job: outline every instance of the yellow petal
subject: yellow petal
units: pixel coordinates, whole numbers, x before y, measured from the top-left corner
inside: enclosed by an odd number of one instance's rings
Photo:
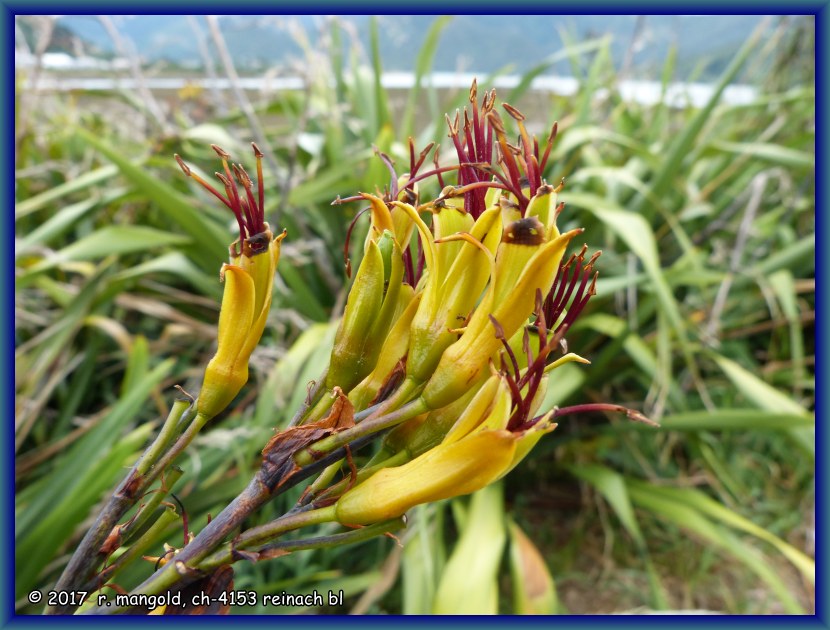
[[[254,316],[255,293],[254,282],[250,275],[240,267],[232,265],[224,265],[222,271],[225,281],[225,285],[218,327],[218,346],[217,351],[205,370],[205,375],[197,406],[199,413],[207,417],[212,417],[224,409],[236,395],[247,380],[247,358],[241,354],[245,349]],[[245,359],[241,361],[245,366],[239,365],[241,357]]]
[[[502,381],[498,376],[493,374],[481,388],[459,417],[457,421],[447,434],[443,443],[449,444],[458,441],[470,433],[477,427],[482,424],[500,400]],[[509,411],[509,399],[508,401],[508,413]]]
[[[507,474],[523,460],[544,435],[553,431],[558,425],[552,422],[553,414],[553,410],[540,420],[532,427],[526,431],[517,435],[516,447],[514,453],[512,461],[503,471],[500,476],[501,477]]]
[[[558,198],[554,188],[548,185],[544,185],[530,200],[527,211],[527,216],[536,216],[546,228],[546,236],[549,241],[559,236],[559,231],[556,225],[556,210]]]
[[[574,362],[585,364],[590,364],[590,361],[574,353],[568,353],[545,367],[545,373],[549,372],[567,363]]]
[[[337,503],[336,514],[339,522],[351,525],[368,524],[399,516],[415,505],[467,494],[482,488],[495,480],[512,461],[515,450],[515,437],[507,431],[481,431],[468,436],[462,440],[449,444],[441,444],[408,463],[398,467],[384,469],[343,495]]]
[[[395,228],[390,210],[383,200],[373,195],[366,193],[360,193],[363,198],[370,202],[371,226],[367,239],[367,245],[369,240],[375,240],[381,236],[387,230],[391,233],[395,234]]]
[[[423,391],[423,397],[429,408],[433,409],[445,406],[462,394],[486,367],[489,359],[501,347],[501,342],[496,338],[490,318],[491,313],[503,328],[508,339],[527,321],[534,307],[536,291],[540,289],[543,295],[549,290],[567,244],[581,230],[573,230],[542,246],[527,263],[518,279],[506,294],[502,301],[496,301],[492,281],[487,293],[471,319],[462,337],[444,352],[438,365]]]

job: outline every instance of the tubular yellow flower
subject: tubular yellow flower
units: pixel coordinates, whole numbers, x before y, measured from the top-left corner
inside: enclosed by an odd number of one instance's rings
[[[537,336],[536,351],[532,349],[528,327],[521,330],[523,357],[518,359],[501,323],[491,313],[489,325],[493,339],[502,346],[501,367],[482,384],[473,386],[452,403],[393,431],[387,439],[381,452],[390,458],[404,450],[413,460],[398,466],[382,469],[344,494],[336,504],[337,519],[343,524],[366,524],[398,516],[418,504],[466,494],[482,488],[507,474],[522,461],[543,436],[555,429],[555,410],[536,416],[546,393],[549,372],[562,364],[572,361],[588,362],[577,355],[569,354],[549,363],[551,352],[559,348],[565,331],[594,293],[594,281],[588,286],[594,258],[584,266],[584,250],[559,267],[547,298],[543,298],[542,289],[537,287],[533,309],[537,315],[533,328]],[[435,431],[443,432],[443,437],[436,439]],[[451,427],[447,421],[456,418]]]
[[[377,203],[386,210],[385,216],[389,219],[387,228],[375,238],[367,239],[364,255],[349,294],[343,317],[335,338],[326,384],[329,389],[337,386],[348,393],[375,369],[382,345],[400,316],[404,313],[414,297],[414,289],[403,283],[404,271],[403,253],[394,234],[390,214],[381,200],[368,195],[363,196]],[[373,210],[372,233],[377,229],[375,215],[380,214]]]
[[[480,389],[440,444],[400,466],[383,469],[344,494],[336,504],[336,516],[339,522],[350,525],[364,525],[399,516],[416,505],[471,493],[484,487],[505,475],[528,453],[542,435],[556,428],[549,421],[549,416],[516,431],[509,429],[511,414],[511,393],[504,377],[493,375]]]
[[[286,233],[273,238],[266,227],[266,233],[270,242],[267,250],[250,258],[244,255],[239,257],[239,264],[224,264],[222,270],[225,286],[218,328],[218,349],[206,368],[197,406],[198,413],[211,417],[223,410],[235,397],[248,380],[248,364],[251,354],[261,338],[270,309],[274,274],[279,260],[281,242]]]
[[[264,219],[264,186],[262,178],[262,153],[252,144],[257,164],[257,195],[254,194],[253,181],[241,165],[228,163],[229,154],[219,147],[211,145],[222,160],[224,174],[216,174],[225,187],[225,196],[190,169],[179,156],[175,156],[184,173],[195,180],[227,206],[234,213],[241,235],[230,247],[230,264],[224,264],[220,272],[220,278],[225,284],[218,327],[218,345],[216,353],[207,366],[197,405],[197,411],[202,420],[215,416],[231,402],[248,380],[248,362],[263,333],[271,305],[274,277],[279,260],[281,245],[285,232],[275,237]],[[241,195],[237,182],[243,188]]]
[[[516,446],[513,434],[507,431],[484,431],[473,434],[467,439],[452,443],[443,443],[408,463],[398,467],[383,469],[342,496],[336,506],[336,517],[339,522],[349,525],[365,525],[402,515],[413,506],[473,492],[491,483],[512,463]]]

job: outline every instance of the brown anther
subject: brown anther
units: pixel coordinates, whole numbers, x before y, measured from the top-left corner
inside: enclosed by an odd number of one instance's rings
[[[448,137],[453,137],[456,133],[458,133],[453,130],[452,122],[448,114],[445,113],[445,120],[449,130]]]
[[[419,153],[419,159],[417,163],[416,167],[420,167],[424,160],[425,160],[429,153],[435,145],[435,142],[431,142]]]
[[[178,154],[174,154],[174,157],[180,167],[186,176],[191,176],[192,174],[191,170],[183,160]]]
[[[252,186],[253,181],[243,166],[239,165],[235,165],[234,171],[238,179],[245,187]]]
[[[564,210],[565,206],[565,202],[560,202],[557,206],[554,211],[554,219],[558,218],[562,211]],[[554,191],[555,193],[555,188]]]
[[[477,98],[477,80],[475,77],[472,82],[470,90],[469,97],[470,102],[475,102]]]
[[[524,121],[526,118],[519,110],[512,106],[507,103],[503,103],[502,106],[515,120],[520,121]]]
[[[557,136],[558,132],[558,121],[556,121],[553,125],[550,133],[548,139],[547,138],[548,143],[552,144],[555,140]]]
[[[588,262],[588,265],[592,266],[595,262],[601,255],[602,254],[602,250],[597,250],[591,257]]]
[[[503,136],[505,132],[505,129],[502,122],[500,117],[496,111],[492,110],[487,112],[487,118],[491,126],[495,132],[499,136]]]
[[[554,188],[544,182],[536,191],[536,196],[541,196],[554,193]]]
[[[443,199],[450,198],[456,196],[456,187],[451,185],[443,188],[439,197],[439,199]]]
[[[490,112],[494,108],[495,104],[496,96],[496,91],[494,87],[490,92],[485,94],[482,105],[482,112],[486,114]]]
[[[230,189],[231,185],[231,181],[223,174],[218,172],[214,172],[215,176],[221,181],[226,188]]]
[[[230,154],[226,151],[217,145],[211,143],[211,147],[217,154],[221,159],[225,160],[230,158]]]
[[[596,284],[598,277],[599,272],[598,271],[596,271],[593,277],[590,285],[587,292],[589,296],[595,296],[596,294]]]
[[[264,154],[254,142],[251,142],[251,145],[254,152],[254,154],[256,158],[260,158],[264,157]]]
[[[514,201],[504,196],[501,196],[498,201],[500,208],[505,209],[512,209],[519,208],[519,205]]]

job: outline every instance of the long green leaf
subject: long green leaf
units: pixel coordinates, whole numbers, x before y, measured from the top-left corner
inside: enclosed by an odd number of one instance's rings
[[[691,508],[698,510],[709,517],[768,542],[790,560],[793,564],[811,583],[815,585],[815,562],[805,554],[776,536],[698,490],[691,488],[672,488],[652,486],[641,482],[629,481],[630,485],[641,489],[687,505]]]
[[[724,90],[732,82],[751,54],[756,51],[758,42],[766,29],[766,22],[756,30],[739,51],[722,74],[706,104],[692,118],[670,144],[662,160],[662,166],[656,173],[651,185],[652,194],[658,198],[668,193],[676,176],[685,166],[686,162],[685,158],[690,152],[697,138],[704,126],[709,120]]]
[[[64,197],[72,194],[113,178],[117,174],[118,170],[115,166],[109,165],[91,171],[57,186],[51,188],[37,195],[16,204],[15,209],[15,220],[22,218]]]
[[[701,511],[683,503],[663,497],[647,488],[629,486],[629,493],[634,503],[679,526],[706,542],[714,545],[724,553],[733,557],[741,562],[771,588],[789,614],[805,614],[803,610],[786,585],[765,559],[758,551],[723,528],[707,519]]]
[[[23,507],[23,511],[17,521],[16,537],[33,544],[38,541],[31,540],[30,534],[33,525],[53,512],[54,507],[68,491],[81,483],[94,463],[108,457],[108,450],[117,440],[123,427],[134,418],[149,395],[170,372],[174,363],[173,359],[168,359],[157,366],[128,392],[116,402],[101,423],[74,444],[71,449],[60,457],[49,474],[52,480],[31,503]]]
[[[809,417],[809,412],[803,407],[789,397],[765,382],[757,376],[734,361],[718,354],[712,354],[713,359],[729,379],[748,401],[765,410]]]
[[[751,157],[790,168],[814,168],[815,158],[813,154],[770,143],[754,142],[741,143],[737,142],[713,141],[708,145],[714,149],[731,154]]]
[[[82,239],[72,243],[50,257],[31,267],[22,277],[27,280],[34,275],[56,267],[67,262],[98,260],[111,255],[124,255],[169,246],[180,246],[190,243],[188,237],[143,226],[131,225],[103,226]]]
[[[667,430],[690,431],[744,431],[767,430],[787,431],[796,428],[810,428],[815,426],[814,419],[801,413],[790,413],[774,411],[760,411],[756,409],[719,409],[717,410],[679,413],[664,417],[661,421],[662,428]]]
[[[506,537],[504,518],[504,507],[501,484],[496,483],[474,493],[470,501],[469,516],[460,538],[447,563],[438,586],[433,613],[438,614],[496,614],[498,610],[498,590],[497,577]]]
[[[567,467],[569,471],[577,477],[589,483],[596,488],[608,502],[625,528],[634,540],[638,550],[644,561],[650,582],[653,605],[654,609],[663,610],[668,608],[667,596],[649,554],[645,538],[636,519],[624,478],[618,473],[604,466],[598,465],[585,464]]]

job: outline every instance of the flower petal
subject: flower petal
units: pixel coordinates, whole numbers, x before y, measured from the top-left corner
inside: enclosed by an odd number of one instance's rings
[[[370,524],[402,515],[410,508],[416,505],[471,493],[484,487],[499,477],[512,462],[516,444],[515,436],[507,431],[480,431],[472,434],[457,442],[439,445],[408,463],[398,467],[383,469],[342,496],[336,506],[337,519],[340,523],[352,525]]]

